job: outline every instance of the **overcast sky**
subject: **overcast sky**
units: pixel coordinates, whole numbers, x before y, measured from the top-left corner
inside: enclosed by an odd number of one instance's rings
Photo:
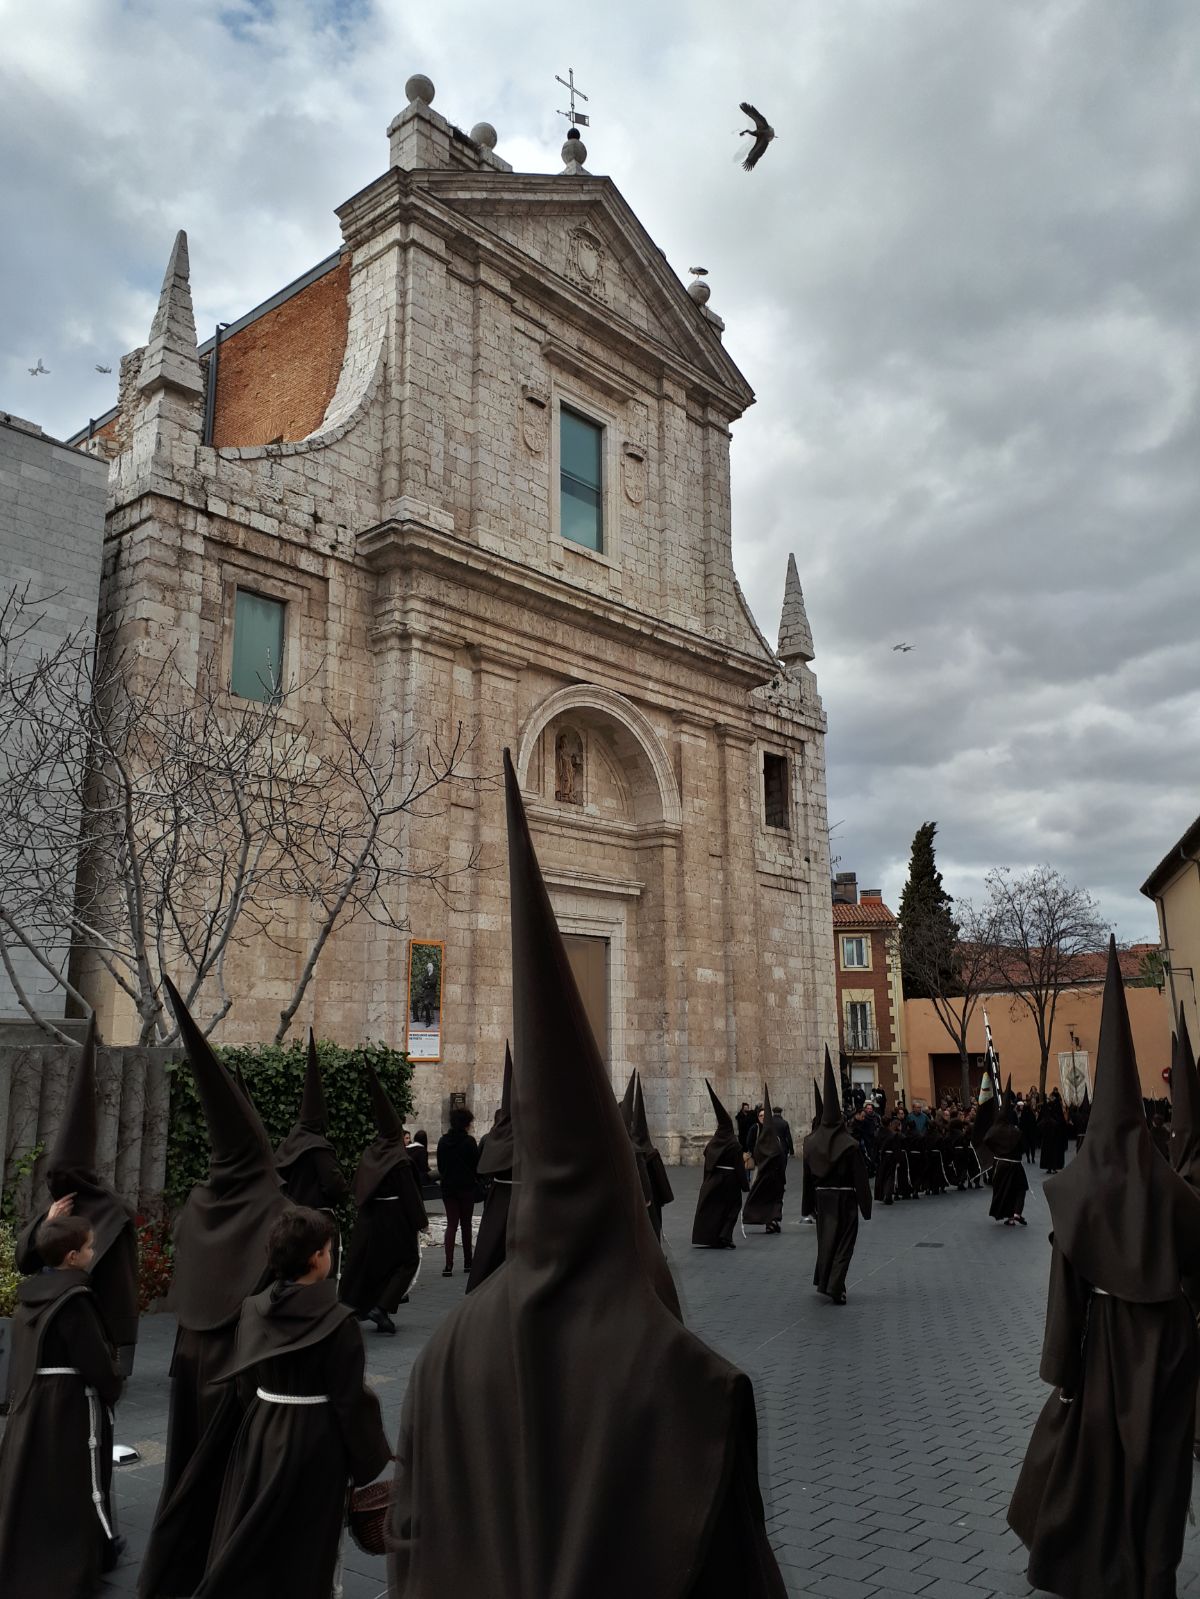
[[[113,404],[120,353],[145,339],[175,229],[188,229],[198,326],[235,318],[339,245],[334,207],[385,169],[387,127],[413,70],[434,78],[437,109],[465,128],[486,117],[500,130],[498,152],[521,170],[557,171],[564,126],[556,74],[571,65],[590,98],[589,169],[612,176],[678,272],[705,264],[729,348],[759,396],[734,433],[734,557],[758,622],[774,638],[789,549],[800,563],[829,725],[829,808],[840,865],[896,902],[916,826],[938,820],[941,867],[954,894],[975,894],[988,867],[1049,862],[1095,893],[1123,938],[1153,935],[1154,915],[1137,886],[1200,810],[1200,306],[1200,8],[1191,0],[738,0],[578,5],[230,0],[0,0],[0,405],[64,435]],[[761,106],[780,136],[752,175],[734,164],[743,97]]]

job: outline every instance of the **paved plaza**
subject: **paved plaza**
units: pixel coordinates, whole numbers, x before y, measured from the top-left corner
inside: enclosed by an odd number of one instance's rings
[[[814,1229],[798,1224],[799,1169],[792,1163],[791,1214],[779,1239],[755,1230],[732,1254],[693,1250],[688,1243],[698,1170],[671,1171],[677,1199],[665,1214],[667,1245],[689,1325],[754,1378],[760,1415],[762,1478],[772,1541],[795,1599],[865,1599],[888,1595],[959,1599],[1029,1594],[1021,1548],[1003,1518],[1030,1428],[1047,1392],[1037,1376],[1049,1255],[1049,1220],[1038,1172],[1032,1172],[1028,1228],[1020,1232],[988,1221],[986,1193],[955,1193],[880,1209],[861,1231],[845,1308],[834,1308],[811,1289]],[[137,1445],[143,1460],[117,1473],[121,1520],[134,1561],[143,1544],[157,1497],[165,1439],[171,1319],[155,1316],[144,1321],[136,1375],[118,1412],[118,1439]],[[367,1330],[370,1372],[393,1435],[409,1369],[425,1338],[462,1294],[465,1278],[442,1279],[440,1252],[429,1251],[394,1340]],[[385,1587],[383,1564],[346,1545],[345,1599],[377,1599]],[[1179,1586],[1181,1594],[1200,1595],[1200,1542],[1191,1528]],[[132,1560],[112,1576],[107,1592],[133,1592],[137,1568]]]

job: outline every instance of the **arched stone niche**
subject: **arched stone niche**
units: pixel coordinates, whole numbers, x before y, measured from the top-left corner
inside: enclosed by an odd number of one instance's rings
[[[640,710],[621,695],[594,685],[576,684],[550,695],[529,715],[519,741],[516,764],[518,780],[525,791],[536,790],[545,802],[559,806],[564,812],[630,823],[637,827],[681,827],[682,811],[677,785],[667,752],[652,725]],[[560,769],[560,756],[573,752],[581,759],[582,771],[572,777],[582,785],[582,799],[559,799],[567,772]]]

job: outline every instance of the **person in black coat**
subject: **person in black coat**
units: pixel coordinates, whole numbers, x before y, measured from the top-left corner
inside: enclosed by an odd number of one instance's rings
[[[473,1248],[472,1222],[479,1155],[478,1145],[469,1130],[475,1118],[466,1107],[452,1110],[450,1130],[439,1139],[436,1157],[446,1215],[444,1277],[453,1275],[456,1238],[460,1228],[462,1233],[464,1269],[469,1273],[472,1264]]]
[[[746,1138],[750,1128],[755,1122],[755,1113],[751,1108],[748,1102],[743,1101],[735,1117],[738,1142],[740,1147],[745,1151],[746,1145]]]
[[[826,1050],[822,1124],[803,1142],[804,1164],[813,1173],[817,1206],[817,1257],[813,1285],[836,1305],[846,1304],[846,1281],[858,1232],[859,1213],[868,1220],[872,1212],[872,1193],[862,1152],[844,1126],[831,1059]]]

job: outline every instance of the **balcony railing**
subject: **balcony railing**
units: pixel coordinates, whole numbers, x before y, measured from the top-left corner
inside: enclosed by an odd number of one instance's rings
[[[879,1031],[876,1026],[860,1026],[846,1028],[843,1043],[844,1051],[849,1054],[867,1054],[876,1053],[880,1050]]]

